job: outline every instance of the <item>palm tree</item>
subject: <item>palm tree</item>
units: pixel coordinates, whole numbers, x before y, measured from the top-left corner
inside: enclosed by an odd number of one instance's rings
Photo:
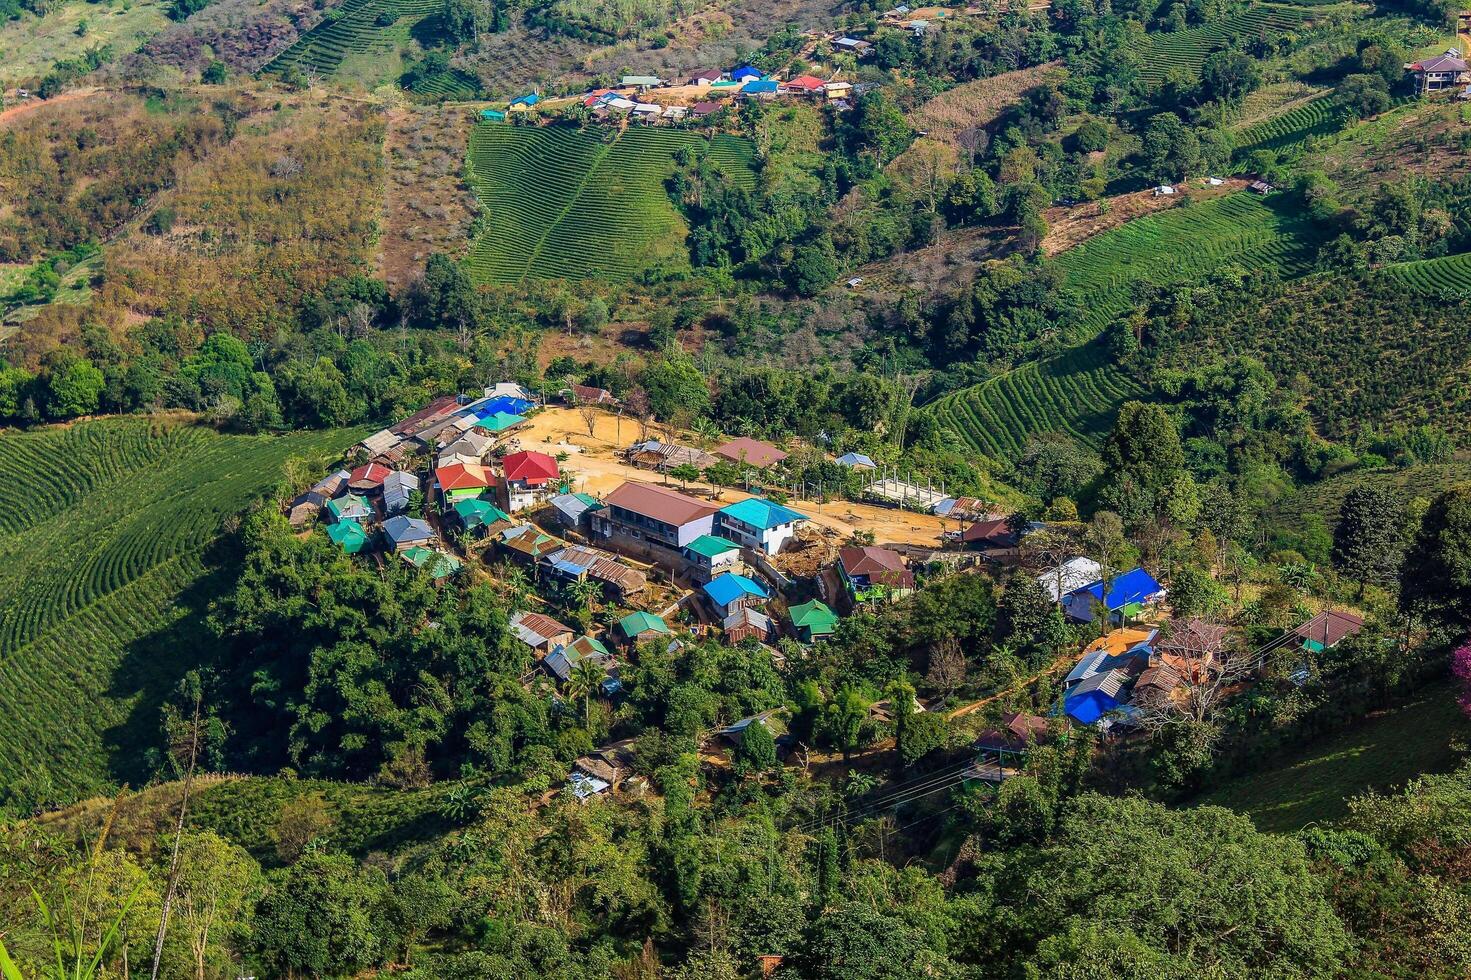
[[[573,666],[568,683],[568,694],[575,698],[582,698],[584,706],[584,728],[590,724],[590,699],[592,694],[600,689],[604,674],[602,667],[591,659],[585,658],[580,660]]]
[[[502,563],[496,573],[502,582],[513,609],[522,607],[531,591],[530,582],[524,570],[518,566],[508,563]]]

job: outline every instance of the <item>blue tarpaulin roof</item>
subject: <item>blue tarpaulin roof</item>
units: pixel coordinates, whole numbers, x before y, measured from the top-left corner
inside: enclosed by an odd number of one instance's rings
[[[769,529],[807,519],[806,515],[763,498],[749,498],[722,508],[721,513],[760,529]]]
[[[773,94],[778,92],[779,88],[779,84],[775,80],[765,79],[756,79],[746,83],[741,89],[741,93],[758,94]]]
[[[1119,706],[1123,700],[1122,690],[1130,679],[1123,671],[1109,670],[1089,677],[1080,683],[1065,698],[1065,709],[1068,715],[1083,724],[1091,724],[1103,715]]]
[[[1104,598],[1104,584],[1100,579],[1076,591],[1074,596],[1089,592],[1096,600],[1102,601],[1107,609],[1115,611],[1134,603],[1143,603],[1162,591],[1160,583],[1142,568],[1135,568],[1118,576],[1112,581],[1106,600]]]
[[[737,574],[727,574],[718,577],[704,586],[704,590],[710,598],[722,607],[745,596],[752,595],[768,599],[768,593],[759,584],[744,576]]]

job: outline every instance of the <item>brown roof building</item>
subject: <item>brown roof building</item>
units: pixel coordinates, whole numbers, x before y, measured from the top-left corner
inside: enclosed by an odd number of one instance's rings
[[[1346,612],[1334,610],[1325,610],[1297,628],[1294,632],[1303,639],[1304,648],[1313,652],[1317,652],[1335,646],[1345,638],[1355,635],[1363,629],[1365,621],[1362,617]]]
[[[648,540],[671,548],[681,548],[703,534],[712,534],[714,516],[719,508],[710,503],[667,488],[645,483],[626,482],[607,496],[605,508],[594,513],[592,520],[594,532],[604,537],[621,535],[638,540]]]
[[[765,468],[787,459],[787,454],[771,444],[743,436],[731,440],[713,450],[714,454],[732,462],[742,463],[758,468]]]

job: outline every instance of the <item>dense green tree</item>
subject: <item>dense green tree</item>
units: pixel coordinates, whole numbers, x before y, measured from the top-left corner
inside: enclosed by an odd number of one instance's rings
[[[1459,487],[1443,492],[1434,498],[1425,512],[1402,565],[1400,593],[1402,607],[1411,612],[1431,612],[1451,622],[1459,624],[1471,623],[1471,487]]]
[[[1151,494],[1158,493],[1175,480],[1184,469],[1184,456],[1178,429],[1164,408],[1156,403],[1127,402],[1123,405],[1103,449],[1103,461],[1111,479],[1117,482],[1126,477],[1134,479],[1142,490]]]
[[[1361,590],[1365,583],[1385,585],[1396,579],[1404,547],[1404,515],[1402,502],[1388,487],[1367,484],[1353,488],[1345,497],[1333,533],[1332,561],[1349,577],[1360,583]]]
[[[86,359],[73,355],[65,355],[51,366],[47,383],[46,402],[46,411],[49,417],[60,420],[94,413],[98,410],[106,382],[104,375]]]
[[[381,870],[356,867],[347,856],[313,853],[274,877],[256,910],[252,942],[263,963],[277,975],[304,973],[316,976],[337,976],[354,973],[380,962],[397,937],[386,934],[388,922],[378,913],[389,886]]]

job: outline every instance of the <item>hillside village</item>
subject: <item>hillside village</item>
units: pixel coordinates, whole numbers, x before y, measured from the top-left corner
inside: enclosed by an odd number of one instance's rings
[[[783,449],[749,437],[732,438],[708,449],[650,437],[633,441],[619,452],[624,467],[647,472],[598,493],[586,492],[573,444],[555,454],[522,447],[538,419],[582,417],[594,431],[598,417],[623,411],[606,390],[571,384],[558,396],[566,407],[548,407],[518,383],[500,383],[475,396],[444,396],[359,443],[347,463],[286,504],[290,523],[305,533],[325,533],[344,553],[375,562],[403,561],[439,582],[468,573],[527,583],[509,627],[539,668],[522,682],[554,700],[594,694],[615,701],[623,690],[620,668],[650,642],[675,653],[685,638],[718,636],[727,644],[763,645],[777,665],[832,636],[843,617],[901,600],[933,576],[1026,570],[1069,621],[1098,635],[1072,654],[1058,650],[1066,672],[1050,715],[1011,713],[975,739],[976,765],[957,778],[1001,781],[1017,770],[1031,745],[1056,738],[1070,726],[1089,726],[1108,737],[1128,739],[1251,681],[1270,655],[1304,654],[1293,682],[1308,680],[1308,655],[1320,654],[1362,630],[1365,619],[1349,610],[1325,609],[1253,651],[1233,628],[1196,617],[1171,618],[1168,588],[1144,568],[1106,568],[1093,558],[1030,545],[1049,536],[1046,525],[886,475],[868,482],[863,495],[887,507],[919,506],[944,521],[906,542],[878,542],[871,523],[849,509],[840,533],[802,510],[836,502],[789,500],[780,490]],[[615,789],[630,772],[617,743],[577,761],[566,787],[579,798]],[[750,723],[772,728],[783,757],[798,748],[783,732],[780,711],[769,711],[709,732],[708,750],[735,744]],[[768,484],[768,496],[709,483],[711,468],[730,467],[746,489]],[[835,462],[860,471],[877,470],[868,456],[849,452]]]

